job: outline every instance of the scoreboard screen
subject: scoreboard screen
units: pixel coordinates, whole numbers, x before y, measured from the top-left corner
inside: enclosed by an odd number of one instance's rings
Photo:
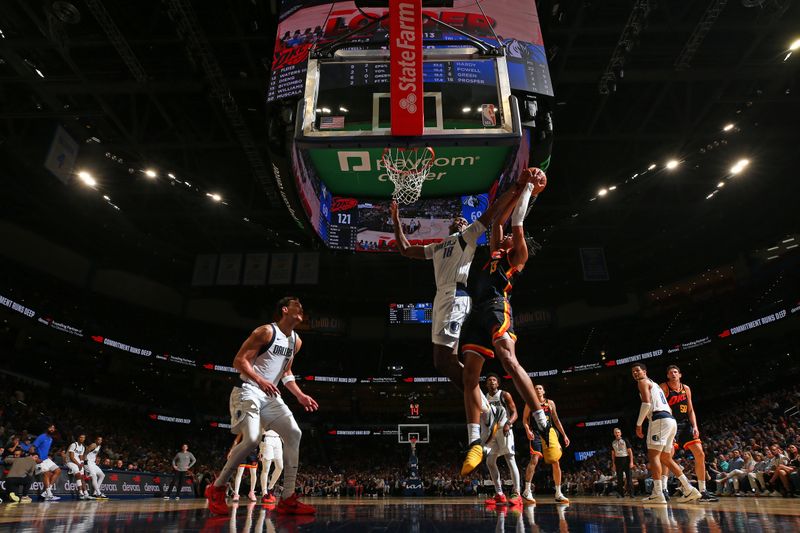
[[[432,321],[432,303],[392,303],[389,307],[389,324],[430,324]]]

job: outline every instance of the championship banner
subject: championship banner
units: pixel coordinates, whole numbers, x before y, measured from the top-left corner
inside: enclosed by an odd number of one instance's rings
[[[101,484],[101,492],[110,497],[159,497],[165,494],[173,478],[173,474],[136,472],[113,470],[103,470],[105,478]],[[76,484],[70,481],[66,473],[67,469],[62,467],[61,473],[56,483],[52,485],[53,494],[67,500],[72,496],[77,502]],[[186,478],[179,488],[179,495],[183,498],[191,498],[195,497],[192,478]],[[40,479],[33,482],[30,490],[30,494],[37,494],[43,490],[43,483]],[[6,491],[5,480],[0,480],[0,491]]]
[[[418,136],[423,133],[424,119],[423,106],[422,31],[422,17],[421,0],[390,0],[390,10],[394,15],[390,17],[390,37],[391,109],[391,126],[392,136]]]

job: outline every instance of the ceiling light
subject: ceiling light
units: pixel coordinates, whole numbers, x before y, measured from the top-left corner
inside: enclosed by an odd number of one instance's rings
[[[797,247],[800,246],[800,244],[793,244],[788,246],[787,245],[786,249],[792,249]]]
[[[789,238],[781,241],[783,242],[781,243],[786,243],[791,242],[795,240],[794,237]]]
[[[608,191],[608,190],[604,188],[600,190],[599,190],[597,194],[602,197],[603,196],[607,195]]]
[[[717,188],[721,188],[724,187],[725,183],[722,181],[721,181],[717,184]]]
[[[184,183],[187,187],[191,187],[191,185],[188,181],[184,181]]]
[[[730,171],[732,175],[733,174],[737,174],[741,172],[744,168],[748,166],[750,162],[748,159],[742,159],[738,161],[731,167]]]
[[[612,191],[616,189],[618,187],[615,185],[610,187],[609,186],[609,191]]]
[[[96,186],[97,182],[96,181],[91,174],[85,171],[78,172],[78,176],[81,181],[88,186],[92,187]]]
[[[157,176],[157,172],[151,169],[146,169],[144,172],[147,177],[152,178],[156,178]]]
[[[222,198],[218,193],[206,193],[207,196],[211,198],[216,202],[221,202]]]
[[[712,193],[706,196],[706,200],[711,199],[714,195],[714,193]]]
[[[676,168],[679,164],[679,161],[672,159],[674,160],[669,160],[665,165],[668,170],[672,170]]]
[[[778,255],[772,255],[774,256],[770,256],[766,259],[769,260],[775,259],[779,257]]]
[[[34,68],[34,70],[39,77],[44,78],[45,78],[45,76],[38,68]]]
[[[172,173],[167,173],[168,177],[174,180],[177,179],[175,175]]]
[[[103,198],[108,201],[110,201],[110,197],[107,195],[103,195]]]
[[[322,110],[323,113],[329,113],[327,114],[331,113],[331,110],[329,108],[323,107]]]
[[[790,52],[791,51],[794,51],[800,48],[800,39],[797,39],[791,43],[789,47]]]
[[[728,131],[732,130],[734,128],[734,124],[730,123],[728,123],[723,127],[723,131],[727,132]]]
[[[343,107],[342,108],[340,105],[339,110],[344,113],[348,113],[350,111],[347,108]]]
[[[651,164],[648,168],[648,170],[652,170],[656,168],[656,164],[655,163]]]
[[[463,108],[462,109],[462,113],[467,113],[471,112],[471,108],[469,107],[465,107]]]

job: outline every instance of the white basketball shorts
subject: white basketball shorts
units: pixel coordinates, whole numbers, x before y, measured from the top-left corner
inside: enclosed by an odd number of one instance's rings
[[[458,343],[461,332],[461,328],[471,308],[471,298],[466,295],[456,295],[456,287],[450,289],[438,290],[434,300],[432,312],[432,344],[442,345],[453,349]]]

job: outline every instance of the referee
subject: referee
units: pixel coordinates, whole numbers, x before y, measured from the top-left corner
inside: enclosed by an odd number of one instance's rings
[[[614,436],[611,446],[611,466],[617,477],[617,490],[621,498],[624,497],[623,473],[626,476],[628,489],[630,497],[634,497],[631,469],[633,468],[633,453],[631,443],[622,437],[622,431],[618,428],[614,428],[613,432]]]

